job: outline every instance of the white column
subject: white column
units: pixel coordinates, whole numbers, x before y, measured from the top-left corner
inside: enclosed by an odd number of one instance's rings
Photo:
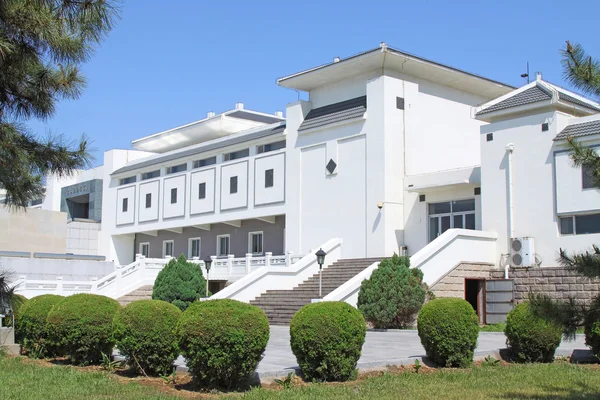
[[[251,271],[251,267],[252,253],[246,253],[245,257],[246,259],[246,274],[249,274]]]
[[[63,277],[61,276],[56,278],[57,284],[56,290],[58,295],[63,295]]]
[[[287,251],[286,254],[286,261],[285,263],[287,267],[291,266],[292,264],[292,256],[293,252],[291,251]]]
[[[265,265],[266,267],[270,267],[271,263],[272,252],[266,252],[265,255]]]
[[[234,257],[234,255],[230,254],[227,257],[227,265],[228,277],[231,277],[232,275],[232,261]]]

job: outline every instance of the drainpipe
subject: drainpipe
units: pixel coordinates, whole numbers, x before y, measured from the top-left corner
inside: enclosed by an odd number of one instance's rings
[[[508,180],[507,184],[508,188],[508,205],[507,209],[508,213],[508,218],[509,228],[508,226],[509,237],[507,238],[508,252],[508,261],[505,266],[504,278],[507,279],[509,278],[510,256],[511,246],[510,240],[514,237],[514,225],[513,214],[514,210],[513,199],[513,180],[512,176],[513,168],[513,158],[514,144],[510,143],[506,145],[506,150],[508,158]]]

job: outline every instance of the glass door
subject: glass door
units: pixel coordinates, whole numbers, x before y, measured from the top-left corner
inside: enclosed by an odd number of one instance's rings
[[[464,200],[436,203],[431,203],[428,205],[429,217],[429,241],[432,241],[449,229],[475,229],[475,202],[473,198],[469,200]]]

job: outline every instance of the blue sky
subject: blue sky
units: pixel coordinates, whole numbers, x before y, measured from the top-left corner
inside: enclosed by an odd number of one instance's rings
[[[102,164],[104,151],[113,148],[130,148],[131,140],[203,118],[208,111],[221,112],[232,108],[236,102],[244,102],[246,108],[266,112],[285,111],[285,105],[297,98],[296,92],[276,86],[276,78],[331,61],[336,56],[344,57],[376,47],[383,41],[398,49],[517,86],[525,83],[520,76],[529,60],[532,77],[539,70],[548,81],[568,86],[562,80],[559,51],[567,40],[581,42],[588,52],[600,57],[597,22],[600,5],[597,1],[579,1],[572,8],[568,2],[548,1],[398,1],[225,1],[221,2],[191,1],[125,0],[122,4],[122,18],[88,63],[82,68],[89,84],[80,100],[60,102],[54,117],[46,121],[31,121],[29,125],[33,132],[43,135],[47,132],[60,133],[76,140],[83,132],[93,140],[95,165]],[[583,15],[576,15],[577,10],[584,10]]]

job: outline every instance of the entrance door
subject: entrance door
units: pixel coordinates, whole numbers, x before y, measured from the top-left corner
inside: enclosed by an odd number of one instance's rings
[[[497,280],[487,280],[485,292],[486,298],[486,323],[489,324],[505,322],[507,314],[514,308],[514,300],[513,281],[509,279],[499,279]]]
[[[478,316],[480,324],[485,324],[485,318],[484,295],[485,280],[479,279],[465,279],[465,300],[469,302],[472,306]]]

